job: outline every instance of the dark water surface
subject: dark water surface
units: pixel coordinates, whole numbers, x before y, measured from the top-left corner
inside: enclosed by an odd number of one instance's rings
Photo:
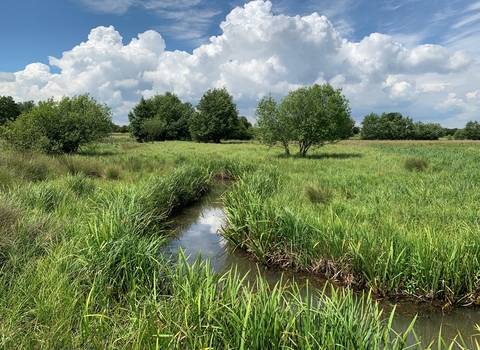
[[[211,191],[200,201],[182,211],[175,219],[176,232],[169,246],[172,253],[177,252],[179,247],[185,250],[192,263],[199,253],[205,258],[210,257],[212,267],[216,272],[222,273],[236,267],[240,275],[248,274],[248,279],[255,279],[258,272],[271,284],[278,282],[282,276],[282,271],[262,268],[242,252],[233,248],[218,232],[224,223],[224,215],[220,196],[227,189],[227,184],[217,183]],[[480,332],[475,329],[476,324],[480,325],[480,307],[466,308],[458,307],[451,310],[443,310],[437,306],[433,306],[426,302],[383,300],[379,302],[387,316],[396,305],[393,327],[396,331],[403,332],[417,314],[414,330],[422,337],[422,347],[427,347],[433,339],[436,343],[440,329],[443,338],[447,340],[455,338],[460,332],[468,349],[476,349],[476,340],[480,345]],[[290,280],[294,277],[300,283],[305,280],[305,276],[296,276],[284,273],[283,280]],[[311,284],[320,290],[324,287],[322,281],[310,280]],[[409,343],[415,340],[410,336]]]

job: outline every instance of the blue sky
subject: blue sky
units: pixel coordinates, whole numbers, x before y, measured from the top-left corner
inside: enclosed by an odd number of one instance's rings
[[[234,97],[241,114],[252,117],[260,96],[270,93],[279,100],[290,90],[300,86],[327,82],[341,88],[351,103],[353,118],[359,121],[369,112],[398,111],[424,122],[438,122],[445,126],[461,127],[469,120],[480,119],[480,44],[480,0],[426,1],[415,0],[383,1],[348,0],[330,1],[257,0],[252,2],[207,0],[53,0],[42,2],[30,0],[16,0],[3,3],[0,21],[0,95],[11,95],[17,100],[39,100],[88,92],[98,100],[111,105],[116,123],[127,123],[126,115],[141,97],[172,90],[183,100],[196,104],[205,90],[225,85]]]

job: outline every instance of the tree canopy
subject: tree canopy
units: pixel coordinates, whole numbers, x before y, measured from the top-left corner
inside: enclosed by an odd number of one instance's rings
[[[9,121],[3,128],[3,135],[9,144],[20,150],[28,150],[33,149],[52,154],[59,153],[75,153],[81,145],[94,141],[100,140],[109,135],[112,129],[111,112],[108,106],[99,104],[87,94],[71,97],[63,97],[58,103],[52,99],[39,102],[38,106],[32,107],[29,112],[23,113],[14,121]]]
[[[193,106],[189,102],[184,103],[174,94],[168,91],[163,95],[156,95],[146,100],[142,97],[139,103],[133,109],[128,116],[130,123],[132,135],[140,142],[151,141],[178,140],[190,140],[189,121],[195,113]]]
[[[464,129],[460,129],[455,132],[454,137],[455,139],[460,140],[480,140],[480,123],[477,121],[468,121],[465,126]]]
[[[331,143],[347,138],[351,135],[354,122],[351,118],[348,101],[339,89],[334,89],[330,84],[314,85],[310,87],[303,87],[288,93],[278,106],[271,96],[265,97],[260,101],[255,113],[260,139],[270,145],[280,142],[284,148],[287,155],[290,154],[289,143],[293,141],[299,143],[299,157],[305,157],[309,149],[313,146],[322,146],[326,143]]]
[[[225,86],[222,89],[214,88],[209,90],[204,93],[197,106],[198,113],[191,118],[190,125],[190,132],[193,139],[199,142],[209,142],[220,143],[220,139],[232,139],[235,135],[236,129],[240,127],[238,113],[233,98],[228,92]]]
[[[9,96],[0,96],[0,126],[3,125],[9,121],[13,121],[14,120],[20,115],[22,111],[19,106],[14,100],[13,97]]]
[[[365,116],[362,122],[361,138],[367,140],[436,140],[441,137],[445,136],[445,130],[440,124],[416,122],[414,123],[411,117],[403,117],[401,113],[394,112],[392,113],[387,113],[383,112],[381,116],[375,113],[370,113],[369,115]]]

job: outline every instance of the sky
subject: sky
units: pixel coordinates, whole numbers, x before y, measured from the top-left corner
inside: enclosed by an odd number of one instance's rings
[[[36,101],[88,93],[98,101],[111,107],[114,122],[119,125],[128,124],[128,113],[139,101],[142,96],[146,98],[169,91],[174,93],[183,101],[196,105],[205,91],[225,86],[232,96],[240,113],[253,122],[255,109],[261,97],[271,94],[279,103],[289,91],[316,83],[329,83],[336,88],[341,88],[350,103],[352,118],[359,124],[368,113],[399,112],[415,121],[438,123],[445,127],[463,127],[467,121],[480,119],[480,0],[270,0],[239,1],[201,0],[16,0],[3,3],[0,16],[0,95],[11,95],[18,102],[32,100]]]

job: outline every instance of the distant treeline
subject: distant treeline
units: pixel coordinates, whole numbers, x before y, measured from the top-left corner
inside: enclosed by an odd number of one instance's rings
[[[361,138],[367,140],[437,140],[442,137],[446,137],[457,139],[461,139],[480,140],[480,124],[476,121],[469,121],[466,125],[464,129],[453,128],[453,129],[443,127],[437,123],[433,123],[413,122],[412,118],[408,117],[403,117],[401,113],[385,113],[379,114],[371,113],[363,118],[361,129],[356,126],[354,133],[360,132]]]

